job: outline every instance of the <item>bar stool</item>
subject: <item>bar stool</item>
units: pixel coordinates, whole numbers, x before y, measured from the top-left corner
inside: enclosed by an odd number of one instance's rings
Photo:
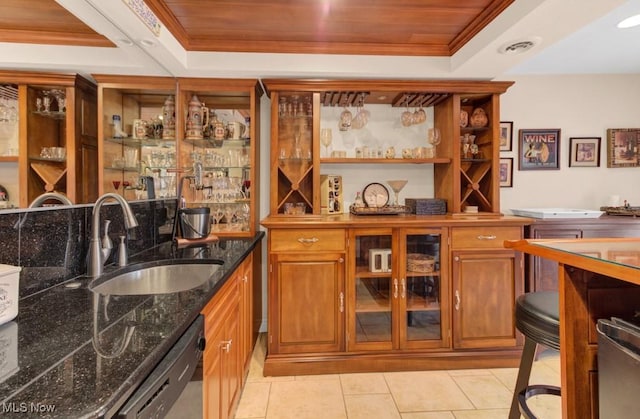
[[[539,291],[523,294],[516,299],[515,315],[516,327],[524,335],[525,340],[509,415],[509,419],[519,419],[521,414],[527,419],[536,419],[527,405],[527,400],[534,395],[547,394],[561,396],[560,387],[548,385],[529,385],[530,374],[536,351],[537,344],[541,344],[556,350],[560,350],[559,327],[559,296],[557,291]]]

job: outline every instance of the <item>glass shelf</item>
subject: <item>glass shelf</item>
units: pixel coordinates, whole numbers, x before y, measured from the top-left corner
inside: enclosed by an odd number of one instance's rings
[[[175,139],[171,140],[167,139],[140,139],[128,138],[110,137],[105,140],[114,143],[121,144],[127,146],[136,147],[143,146],[156,147],[171,148],[175,147]]]
[[[67,118],[66,117],[66,112],[51,111],[47,112],[43,111],[33,111],[34,114],[53,119],[58,119],[58,120]]]

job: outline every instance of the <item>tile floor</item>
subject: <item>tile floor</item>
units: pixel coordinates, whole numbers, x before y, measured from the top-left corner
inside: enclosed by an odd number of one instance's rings
[[[235,419],[432,419],[494,419],[507,418],[517,372],[516,368],[375,373],[337,374],[307,376],[263,377],[262,367],[265,355],[265,335],[262,334],[254,352],[247,382],[240,400]],[[531,382],[560,385],[558,352],[545,350],[540,355],[533,368]],[[532,409],[540,418],[547,419],[561,418],[561,406],[559,397],[542,396],[530,402]]]

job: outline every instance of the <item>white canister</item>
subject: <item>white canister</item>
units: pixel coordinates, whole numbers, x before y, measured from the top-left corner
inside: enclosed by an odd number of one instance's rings
[[[14,266],[10,265],[0,264],[0,324],[3,324],[12,320],[17,316],[18,312],[19,290],[19,278],[21,267]]]
[[[0,327],[0,384],[5,381],[19,370],[18,357],[18,325],[14,322],[10,322],[1,326]]]

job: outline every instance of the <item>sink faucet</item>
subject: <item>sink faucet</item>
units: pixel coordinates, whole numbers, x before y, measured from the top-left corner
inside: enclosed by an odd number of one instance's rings
[[[132,210],[127,201],[120,195],[113,193],[106,193],[97,199],[94,205],[92,214],[91,237],[89,247],[87,267],[87,275],[91,277],[96,277],[102,274],[103,270],[103,266],[110,253],[111,248],[103,248],[100,236],[100,210],[104,202],[110,199],[116,200],[121,207],[123,212],[125,227],[129,229],[136,227],[138,223]]]
[[[73,205],[73,202],[65,195],[61,193],[55,192],[47,192],[42,194],[37,197],[29,204],[28,208],[33,208],[42,206],[46,201],[51,200],[55,200],[59,201],[62,205]]]

